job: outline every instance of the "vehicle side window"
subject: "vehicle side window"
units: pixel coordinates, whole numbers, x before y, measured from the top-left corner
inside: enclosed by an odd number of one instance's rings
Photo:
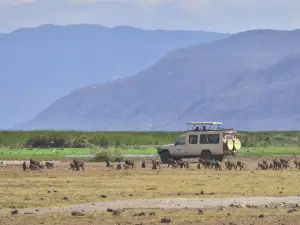
[[[220,139],[219,134],[202,134],[204,135],[200,135],[200,144],[219,144]]]
[[[189,144],[197,144],[198,142],[198,135],[190,135],[189,138]]]
[[[179,137],[176,141],[176,145],[185,145],[186,143],[186,137]]]

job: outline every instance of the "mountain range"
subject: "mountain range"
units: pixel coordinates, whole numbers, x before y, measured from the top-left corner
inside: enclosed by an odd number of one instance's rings
[[[222,39],[172,51],[167,54],[151,66],[134,75],[105,84],[91,85],[75,90],[59,99],[31,120],[16,127],[20,129],[67,129],[90,130],[181,130],[185,128],[188,121],[224,121],[224,126],[250,130],[277,129],[298,129],[300,125],[300,91],[300,30],[284,31],[265,29],[267,30],[252,30],[238,33]]]
[[[1,118],[6,118],[1,121],[0,128],[9,128],[21,122],[29,120],[59,98],[78,88],[95,83],[102,83],[132,75],[151,65],[164,56],[167,52],[201,43],[215,41],[230,36],[230,34],[217,33],[200,31],[190,31],[146,30],[125,26],[109,28],[98,25],[86,25],[88,24],[62,26],[48,24],[33,28],[22,28],[7,34],[0,34],[0,100],[2,104],[0,114]]]

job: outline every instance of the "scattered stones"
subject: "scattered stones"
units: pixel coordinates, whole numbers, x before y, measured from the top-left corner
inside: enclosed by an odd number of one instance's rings
[[[167,216],[168,217],[165,217],[161,219],[161,223],[171,223],[172,222],[171,217]]]

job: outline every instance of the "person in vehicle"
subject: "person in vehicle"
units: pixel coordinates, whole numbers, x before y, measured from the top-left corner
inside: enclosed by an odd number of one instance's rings
[[[206,126],[203,126],[203,131],[206,131]]]
[[[199,127],[198,126],[193,130],[195,131],[199,131]]]

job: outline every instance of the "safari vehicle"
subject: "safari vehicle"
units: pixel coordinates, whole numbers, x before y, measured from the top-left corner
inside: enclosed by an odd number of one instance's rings
[[[241,147],[241,143],[237,136],[237,132],[233,129],[228,129],[220,128],[221,122],[188,122],[187,124],[192,126],[192,128],[184,132],[178,136],[174,144],[162,145],[157,148],[157,152],[161,159],[162,163],[167,163],[170,158],[176,159],[187,158],[196,158],[200,157],[206,159],[222,161],[224,157],[235,154]],[[195,125],[197,127],[194,129]]]

